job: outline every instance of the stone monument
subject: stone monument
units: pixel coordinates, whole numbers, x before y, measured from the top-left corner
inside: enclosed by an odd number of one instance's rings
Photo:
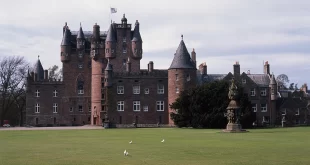
[[[247,131],[242,129],[242,127],[240,123],[240,111],[241,113],[240,104],[240,99],[237,86],[236,87],[235,81],[233,78],[230,86],[228,96],[230,101],[228,106],[227,109],[227,113],[224,115],[227,117],[228,121],[228,123],[225,130],[222,131],[224,132],[234,133],[243,132],[247,132]]]

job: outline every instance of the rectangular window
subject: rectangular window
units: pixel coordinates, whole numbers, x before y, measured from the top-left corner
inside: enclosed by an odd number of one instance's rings
[[[149,88],[145,88],[144,92],[145,94],[149,94]]]
[[[261,89],[261,96],[266,96],[266,89]]]
[[[133,101],[133,111],[140,111],[140,101]]]
[[[53,95],[53,97],[57,97],[58,95],[58,94],[57,90],[54,90]]]
[[[267,112],[267,104],[261,104],[261,112]]]
[[[83,106],[81,105],[78,106],[79,112],[83,112]]]
[[[73,112],[73,107],[70,107],[69,112]]]
[[[176,82],[177,81],[179,80],[178,75],[179,74],[175,74],[176,78]]]
[[[188,81],[190,81],[190,76],[191,75],[187,74],[186,79]]]
[[[246,79],[242,79],[242,84],[246,84]]]
[[[143,106],[143,111],[146,112],[148,111],[148,106]]]
[[[37,103],[35,106],[35,113],[40,113],[40,105]]]
[[[282,113],[280,114],[285,115],[286,115],[286,109],[282,109]]]
[[[126,42],[127,38],[126,40],[126,37],[123,37],[123,42]]]
[[[140,86],[138,85],[134,86],[133,87],[133,94],[140,94]]]
[[[123,66],[127,66],[126,65],[127,60],[125,59],[123,59]]]
[[[157,93],[160,94],[164,94],[164,85],[162,84],[158,84],[157,89]]]
[[[257,104],[252,104],[252,110],[253,112],[257,112]]]
[[[179,89],[180,88],[176,87],[176,93],[179,93]]]
[[[124,111],[124,101],[118,101],[117,104],[117,111]]]
[[[126,47],[123,47],[123,52],[124,54],[128,52],[127,51]]]
[[[117,86],[117,94],[124,94],[124,86]]]
[[[299,109],[298,107],[295,113],[295,115],[299,115],[300,113],[299,114]]]
[[[250,95],[251,96],[255,96],[256,95],[255,88],[251,88]]]
[[[91,105],[88,106],[89,112],[91,112]]]
[[[157,101],[156,103],[157,111],[164,111],[164,101]]]
[[[40,90],[36,90],[35,95],[36,97],[40,97]]]
[[[53,113],[58,113],[58,104],[57,103],[53,103]]]
[[[84,90],[83,89],[79,89],[78,92],[78,94],[84,94]]]
[[[101,112],[104,112],[105,110],[105,106],[103,104],[101,107]]]

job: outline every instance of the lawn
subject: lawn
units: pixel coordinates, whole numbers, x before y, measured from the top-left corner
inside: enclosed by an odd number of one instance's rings
[[[48,130],[44,131],[40,130],[26,131],[0,131],[0,164],[3,165],[97,165],[130,165],[140,165],[144,164],[151,165],[202,165],[272,165],[276,164],[287,165],[310,165],[310,127],[300,127],[298,128],[258,129],[251,130],[247,133],[232,134],[226,133],[219,133],[221,130],[197,129],[161,128],[145,129],[117,129],[95,130]],[[123,153],[125,149],[129,152],[129,156],[124,156]],[[164,143],[160,143],[162,139],[166,139]],[[128,143],[132,140],[133,144]]]

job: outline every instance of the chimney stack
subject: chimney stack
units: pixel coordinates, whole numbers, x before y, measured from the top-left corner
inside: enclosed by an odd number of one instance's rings
[[[238,61],[236,61],[236,62],[233,66],[234,75],[235,77],[239,77],[240,75],[240,65]]]
[[[195,65],[195,68],[197,68],[196,61],[196,53],[194,47],[193,50],[191,53],[191,58],[193,61]]]
[[[150,61],[148,65],[148,72],[153,72],[154,68],[154,65],[153,61]]]
[[[48,70],[44,70],[44,80],[48,80]]]
[[[264,74],[266,74],[270,75],[270,66],[267,60],[264,65]]]
[[[205,62],[199,65],[200,74],[205,75],[207,74],[207,66]]]

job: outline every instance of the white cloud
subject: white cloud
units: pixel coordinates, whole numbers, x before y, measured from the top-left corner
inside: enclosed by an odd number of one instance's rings
[[[118,13],[112,15],[113,20],[119,22],[124,12],[130,24],[139,19],[143,41],[144,57],[141,65],[144,69],[149,61],[154,61],[156,68],[168,68],[180,41],[180,35],[184,33],[184,40],[190,52],[192,48],[196,49],[198,61],[207,61],[210,73],[226,73],[232,70],[232,65],[236,60],[240,61],[242,68],[249,68],[254,72],[262,72],[262,60],[269,60],[272,64],[273,71],[299,75],[301,80],[310,82],[309,78],[304,78],[298,71],[308,67],[309,62],[307,49],[303,54],[291,50],[282,54],[269,52],[263,47],[273,47],[279,51],[289,45],[296,45],[300,43],[310,43],[310,1],[304,0],[291,1],[287,0],[271,0],[267,1],[257,0],[236,0],[232,1],[224,0],[197,0],[193,1],[179,0],[159,0],[155,1],[135,0],[116,0],[112,1],[104,0],[91,0],[87,1],[77,0],[55,0],[51,1],[29,0],[13,0],[2,2],[0,8],[0,36],[2,36],[0,43],[0,50],[14,54],[26,56],[30,60],[35,61],[39,53],[45,68],[54,64],[60,65],[59,52],[62,33],[62,27],[66,21],[72,30],[77,30],[81,21],[84,30],[92,30],[92,26],[96,22],[101,26],[101,30],[107,30],[110,22],[109,6],[118,8]],[[253,49],[253,53],[244,54],[236,52],[236,49]],[[205,50],[212,50],[212,52],[227,52],[216,58],[217,54],[207,54]],[[261,52],[255,52],[255,48],[259,48]],[[30,35],[29,30],[33,30]],[[147,56],[152,53],[152,57]]]

